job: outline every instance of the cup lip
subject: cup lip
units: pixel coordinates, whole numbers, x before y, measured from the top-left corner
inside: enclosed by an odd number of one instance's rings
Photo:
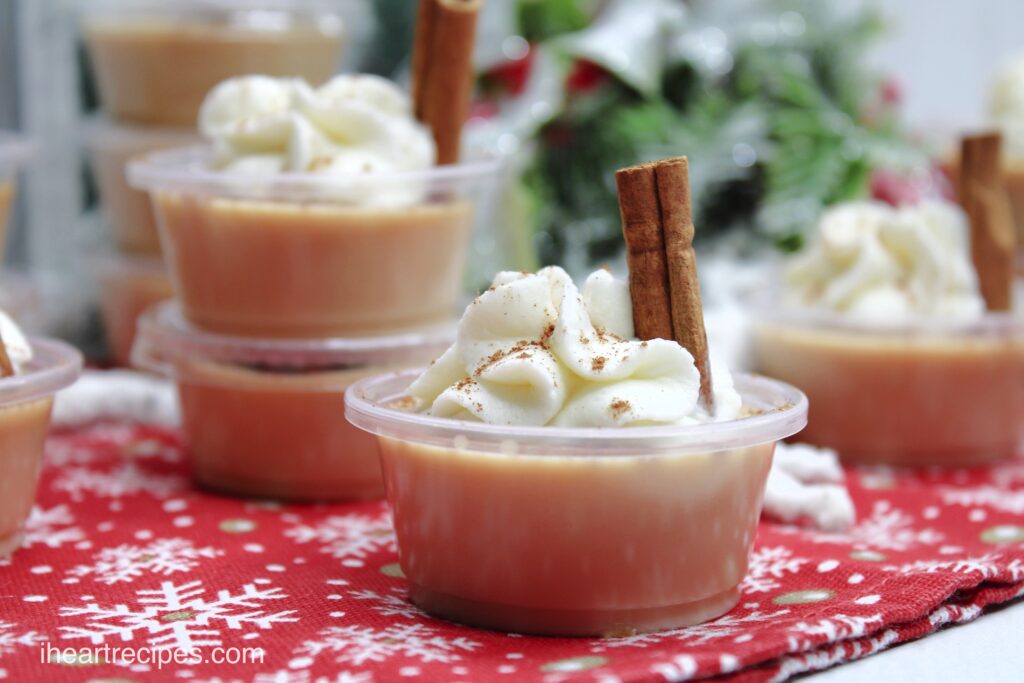
[[[200,136],[193,126],[150,126],[129,122],[115,121],[102,114],[97,114],[86,119],[79,125],[80,137],[85,148],[93,152],[100,151],[123,144],[136,144],[143,145],[153,143],[163,145],[181,146],[193,142]]]
[[[429,327],[398,331],[392,334],[361,337],[295,338],[265,338],[228,335],[201,330],[186,320],[177,301],[172,300],[160,303],[144,312],[137,322],[137,337],[132,351],[133,363],[165,375],[172,374],[168,362],[176,360],[205,360],[244,365],[255,365],[272,369],[363,367],[397,362],[411,352],[419,350],[435,350],[439,353],[454,341],[455,322]]]
[[[78,350],[66,343],[55,339],[34,337],[29,339],[33,354],[26,371],[13,376],[0,379],[0,406],[21,403],[52,395],[75,382],[81,373],[83,365],[83,357]]]
[[[208,164],[214,153],[212,145],[194,145],[153,152],[132,161],[127,165],[127,178],[132,187],[150,192],[164,190],[235,196],[246,198],[272,198],[279,193],[286,196],[290,193],[307,194],[311,197],[318,197],[329,203],[333,201],[331,191],[350,184],[369,189],[373,187],[400,184],[435,186],[455,186],[479,184],[497,176],[503,165],[502,157],[494,155],[450,165],[436,166],[421,170],[366,174],[339,174],[293,173],[289,172],[257,175],[235,173],[210,168]]]
[[[780,381],[757,375],[737,374],[733,379],[745,403],[759,393],[768,396],[773,407],[764,413],[729,421],[692,424],[617,428],[597,428],[497,425],[424,415],[387,407],[386,403],[402,396],[410,383],[424,371],[420,368],[374,376],[353,383],[345,393],[345,416],[354,426],[376,435],[424,445],[473,450],[496,454],[546,457],[579,456],[582,448],[591,456],[668,456],[716,452],[774,442],[797,433],[806,425],[808,401],[802,391]]]
[[[299,14],[307,12],[320,12],[334,14],[340,13],[338,0],[280,0],[176,0],[172,3],[162,0],[90,0],[78,3],[80,14],[89,19],[112,12],[133,11],[154,11],[160,14],[173,13],[179,14],[196,11],[224,11],[229,12],[252,11],[284,11],[293,14]]]
[[[30,159],[34,150],[32,142],[25,137],[12,131],[0,130],[0,180],[5,179],[16,171]]]

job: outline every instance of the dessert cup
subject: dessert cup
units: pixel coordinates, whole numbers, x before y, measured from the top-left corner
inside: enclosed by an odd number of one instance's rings
[[[756,370],[800,387],[811,401],[809,423],[800,440],[836,449],[843,460],[850,462],[921,466],[978,464],[1018,454],[1024,442],[1024,315],[989,313],[975,322],[921,321],[882,326],[857,323],[834,314],[806,311],[780,311],[757,314],[754,327]]]
[[[284,340],[240,338],[202,332],[186,323],[176,304],[167,302],[142,317],[133,358],[139,366],[167,376],[178,385],[183,427],[195,478],[204,486],[238,495],[300,501],[364,499],[382,496],[383,486],[375,439],[348,424],[343,417],[345,389],[353,382],[368,375],[418,364],[441,353],[454,334],[450,326],[389,337]]]
[[[750,417],[721,423],[612,429],[501,426],[432,417],[402,409],[411,401],[403,394],[419,372],[411,371],[368,379],[354,384],[346,395],[346,418],[379,439],[388,500],[392,508],[402,570],[410,582],[411,600],[430,613],[464,623],[511,632],[570,636],[621,635],[686,626],[722,615],[736,604],[756,530],[775,442],[803,428],[808,403],[800,391],[776,381],[742,375],[736,383]]]
[[[460,299],[463,268],[474,222],[490,219],[500,162],[485,160],[412,172],[340,176],[294,173],[258,176],[209,170],[210,151],[197,148],[160,152],[129,165],[131,183],[151,192],[165,255],[184,314],[190,322],[206,330],[235,335],[292,338],[364,335],[445,322],[453,317]]]
[[[160,245],[152,206],[147,193],[130,187],[126,175],[126,166],[131,159],[157,150],[197,143],[200,137],[192,130],[185,128],[165,128],[119,125],[98,119],[85,128],[86,143],[90,151],[95,177],[103,203],[105,216],[111,227],[114,239],[119,249],[125,252],[160,255]]]
[[[44,441],[48,431],[53,397],[57,391],[73,383],[81,372],[82,360],[78,351],[59,341],[42,339],[31,339],[34,357],[18,375],[0,379],[0,557],[4,557],[18,548],[22,541],[25,524],[33,505],[42,461]]]
[[[177,0],[168,3],[157,0],[92,0],[83,11],[82,27],[103,106],[112,117],[128,122],[161,126],[193,126],[203,98],[213,87],[227,78],[255,73],[285,77],[301,77],[316,84],[328,80],[340,63],[343,36],[340,16],[329,4],[315,0]]]
[[[159,258],[153,257],[119,255],[103,259],[98,265],[100,292],[100,310],[111,358],[117,366],[126,367],[131,366],[131,351],[136,333],[136,321],[146,309],[161,301],[172,298],[173,293],[170,281],[163,263]]]
[[[16,135],[0,131],[0,264],[5,260],[10,215],[14,204],[17,175],[19,169],[29,157],[32,147],[25,141]]]

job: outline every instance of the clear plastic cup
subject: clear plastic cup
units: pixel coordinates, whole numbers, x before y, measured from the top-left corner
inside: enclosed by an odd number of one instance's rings
[[[988,314],[974,322],[916,320],[885,326],[858,323],[833,313],[776,310],[755,312],[754,329],[755,369],[799,387],[807,394],[812,406],[808,425],[800,440],[836,449],[843,461],[919,466],[979,464],[1019,454],[1024,446],[1024,313]]]
[[[342,176],[290,173],[257,176],[209,170],[210,150],[195,148],[154,153],[129,165],[129,180],[152,195],[165,255],[184,314],[194,324],[209,331],[248,336],[301,338],[374,334],[448,321],[455,315],[462,296],[461,281],[474,222],[491,221],[501,163],[494,158],[412,172]]]
[[[368,375],[419,364],[438,355],[452,341],[453,329],[449,326],[386,337],[286,340],[239,338],[202,332],[186,323],[175,303],[166,303],[142,316],[133,358],[137,365],[167,376],[178,385],[184,430],[195,477],[204,486],[239,495],[298,501],[364,499],[382,496],[383,488],[376,442],[344,420],[344,391],[351,383]]]
[[[613,429],[501,426],[432,417],[409,411],[405,391],[418,370],[375,377],[354,384],[346,394],[346,418],[379,439],[388,499],[393,512],[402,570],[409,581],[412,601],[430,613],[459,622],[511,632],[580,636],[627,634],[692,625],[722,615],[736,604],[756,530],[775,443],[805,426],[807,400],[798,390],[773,380],[743,375],[735,379],[750,417],[722,423]]]
[[[44,441],[48,431],[52,404],[55,393],[73,383],[82,371],[82,357],[78,351],[64,343],[54,340],[36,338],[30,340],[35,356],[18,375],[0,379],[0,558],[8,555],[21,545],[25,524],[34,503],[42,461]]]
[[[0,262],[5,261],[9,222],[15,196],[18,171],[31,156],[32,146],[25,139],[15,134],[0,130]]]
[[[343,43],[343,26],[337,3],[318,0],[105,0],[91,0],[82,6],[82,28],[104,109],[113,117],[126,122],[163,126],[193,126],[204,96],[217,84],[226,79],[249,74],[304,78],[313,83],[325,82],[339,66]]]
[[[112,229],[114,240],[121,251],[159,256],[161,250],[152,205],[147,194],[130,186],[126,176],[126,166],[131,159],[153,151],[198,143],[201,139],[194,129],[150,127],[115,124],[99,118],[85,126],[83,136],[91,155],[92,164],[103,205],[104,213]]]
[[[131,366],[131,352],[136,334],[137,320],[144,311],[158,303],[173,297],[171,282],[162,259],[155,257],[120,255],[111,255],[97,260],[100,301],[100,311],[110,358],[119,367]]]

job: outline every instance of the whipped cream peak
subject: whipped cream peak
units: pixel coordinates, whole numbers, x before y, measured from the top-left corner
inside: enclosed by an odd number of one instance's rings
[[[27,338],[15,321],[5,312],[0,309],[0,336],[16,373],[21,373],[33,357],[33,351]]]
[[[581,292],[562,268],[548,267],[535,274],[506,272],[498,274],[491,288],[471,302],[459,324],[456,342],[409,388],[409,394],[428,405],[430,415],[506,425],[585,427],[621,427],[635,425],[684,424],[711,420],[698,405],[700,377],[690,353],[674,341],[658,339],[642,342],[633,338],[632,311],[627,284],[600,270],[589,276]],[[716,400],[720,400],[714,419],[735,419],[742,403],[725,368],[715,368]]]
[[[984,307],[970,253],[969,232],[966,216],[958,206],[948,202],[929,200],[916,205],[894,208],[880,202],[858,201],[839,204],[824,213],[806,249],[791,261],[785,273],[787,303],[831,310],[862,319],[887,321],[900,320],[909,315],[966,318],[982,316]]]
[[[317,89],[300,79],[248,76],[230,79],[216,86],[206,97],[199,114],[200,133],[213,143],[216,150],[215,165],[221,169],[250,174],[292,172],[330,174],[362,174],[419,170],[433,167],[436,155],[434,141],[428,130],[414,119],[409,98],[390,81],[373,75],[339,75]]]

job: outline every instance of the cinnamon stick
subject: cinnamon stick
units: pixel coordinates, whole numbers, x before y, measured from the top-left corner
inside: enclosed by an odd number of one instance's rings
[[[1012,210],[1005,189],[1000,156],[1001,135],[996,132],[964,137],[961,144],[961,166],[959,196],[963,208],[970,222],[972,259],[978,274],[980,290],[989,311],[1006,311],[1012,309],[1012,289],[1014,276],[1015,238]]]
[[[714,412],[713,387],[694,251],[692,245],[694,231],[688,173],[688,161],[684,156],[621,169],[616,174],[624,236],[627,246],[627,260],[635,330],[640,339],[660,338],[673,339],[692,353],[701,378],[700,397],[708,412]]]
[[[436,144],[438,166],[458,162],[462,127],[468,114],[473,82],[472,57],[475,41],[477,17],[482,0],[420,0],[412,56],[412,97],[415,116],[432,131]]]
[[[2,336],[0,336],[0,377],[9,377],[15,375],[15,370],[13,364],[7,351],[6,345],[3,341]]]

